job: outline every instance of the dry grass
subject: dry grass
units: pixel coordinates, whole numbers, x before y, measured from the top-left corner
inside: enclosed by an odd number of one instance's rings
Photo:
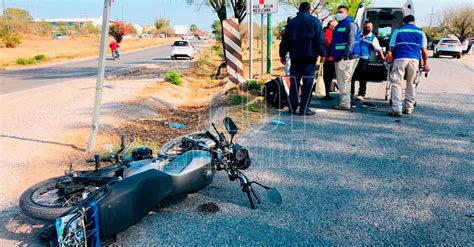
[[[2,59],[0,66],[5,68],[18,66],[15,61],[19,58],[30,58],[36,55],[41,54],[45,55],[47,59],[44,63],[56,62],[78,58],[92,57],[97,56],[99,52],[100,40],[100,36],[78,37],[69,37],[65,40],[54,40],[49,37],[45,37],[29,35],[24,35],[21,45],[17,48],[0,48],[0,56]],[[121,45],[121,51],[126,52],[154,46],[168,43],[172,41],[172,38],[161,39],[151,38],[132,38],[130,39],[124,39]],[[110,53],[109,48],[106,52]],[[109,39],[109,43],[113,40]]]

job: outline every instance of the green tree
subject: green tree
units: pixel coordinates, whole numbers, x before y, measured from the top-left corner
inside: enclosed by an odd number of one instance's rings
[[[462,42],[469,37],[474,34],[474,7],[469,5],[461,6],[449,8],[444,11],[440,21],[440,27],[444,29],[450,33],[454,35]]]
[[[442,38],[443,36],[443,29],[440,27],[429,27],[425,26],[421,28],[426,35],[428,43],[434,40],[438,40]]]
[[[198,29],[197,25],[193,24],[190,26],[190,31],[193,33],[195,33]]]
[[[291,6],[294,6],[297,10],[302,2],[310,2],[312,6],[312,14],[313,14],[323,21],[329,17],[335,14],[338,6],[343,5],[347,6],[349,8],[349,12],[350,16],[354,17],[357,10],[360,2],[364,3],[366,7],[372,5],[372,0],[280,0],[281,3]]]
[[[22,9],[16,8],[7,8],[6,10],[7,20],[8,18],[9,28],[10,28],[14,30],[23,32],[27,33],[32,31],[32,22],[33,18],[31,16],[28,11]],[[0,18],[4,19],[4,15]]]
[[[212,34],[214,34],[215,39],[217,40],[221,40],[222,38],[222,31],[221,22],[218,20],[214,20],[214,21],[211,26]]]
[[[170,25],[170,21],[168,19],[164,18],[160,18],[155,21],[156,34],[167,34],[168,36],[168,30]]]
[[[61,34],[65,34],[65,35],[70,33],[70,27],[66,24],[68,23],[62,22],[58,22],[56,25],[56,32]]]
[[[85,27],[81,30],[82,34],[88,35],[89,34],[93,34],[95,35],[100,34],[101,30],[101,28],[97,26],[95,26],[92,22],[88,22]]]

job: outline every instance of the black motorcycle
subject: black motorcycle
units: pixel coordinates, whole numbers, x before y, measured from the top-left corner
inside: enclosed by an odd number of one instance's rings
[[[166,198],[173,196],[195,193],[212,183],[216,171],[225,171],[231,181],[239,181],[242,190],[246,195],[252,209],[261,201],[251,186],[256,184],[267,190],[267,196],[272,203],[281,204],[281,196],[277,190],[248,179],[242,171],[250,168],[251,162],[248,150],[232,140],[239,130],[230,117],[226,117],[223,124],[230,135],[230,141],[212,124],[217,136],[208,131],[186,135],[170,141],[161,148],[157,158],[153,157],[152,150],[146,147],[140,147],[133,150],[131,156],[125,156],[129,149],[122,143],[122,148],[114,155],[107,157],[94,156],[95,169],[91,171],[69,171],[63,176],[50,179],[35,185],[24,192],[20,199],[20,209],[27,215],[31,217],[54,222],[46,227],[40,234],[40,240],[46,244],[65,246],[75,245],[86,246],[100,246],[103,241],[113,239],[116,234],[125,230],[139,222],[144,216]],[[102,167],[103,160],[114,161],[112,165]]]

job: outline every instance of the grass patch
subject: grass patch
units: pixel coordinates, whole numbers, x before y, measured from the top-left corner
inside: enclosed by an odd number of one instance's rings
[[[40,55],[37,55],[33,58],[37,61],[42,61],[46,60],[46,56],[42,54],[38,54]]]
[[[249,100],[250,99],[246,96],[234,95],[230,95],[228,99],[228,103],[231,105],[247,104],[247,103]]]
[[[35,58],[19,58],[16,60],[16,64],[19,65],[31,65],[36,63],[36,62]]]
[[[183,82],[182,76],[181,73],[178,72],[174,70],[169,70],[164,77],[164,80],[171,83],[172,84],[180,86]]]
[[[135,144],[134,146],[135,148],[143,146],[148,147],[152,149],[154,154],[156,154],[161,146],[161,143],[157,141],[150,141],[144,140],[140,137],[138,135],[135,139]],[[130,154],[133,149],[134,148],[130,149]]]
[[[245,110],[253,112],[261,112],[262,110],[266,108],[266,104],[265,100],[261,97],[257,97],[259,98],[256,98],[247,104],[242,107],[243,110]]]
[[[221,58],[224,58],[224,52],[222,46],[219,44],[215,44],[211,46],[211,51],[212,51]]]

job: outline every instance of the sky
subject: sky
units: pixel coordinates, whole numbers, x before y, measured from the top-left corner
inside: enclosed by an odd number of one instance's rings
[[[161,17],[165,17],[171,21],[171,25],[188,25],[195,24],[200,28],[206,31],[210,31],[213,20],[217,19],[216,15],[208,6],[199,4],[189,5],[190,0],[116,0],[112,7],[112,18],[117,19],[124,19],[124,21],[143,25],[153,25],[154,20]],[[103,0],[4,0],[6,8],[13,7],[25,9],[29,11],[32,17],[36,19],[51,18],[75,18],[98,17],[102,16]],[[459,5],[468,4],[472,5],[474,0],[413,0],[417,24],[421,26],[429,24],[432,7],[434,15],[433,20],[436,23],[436,17],[439,16],[444,8]],[[280,6],[279,12],[273,16],[273,23],[274,25],[290,16],[296,15],[296,8],[287,6]],[[406,0],[373,0],[375,6],[394,6],[403,5]],[[254,20],[260,23],[260,17],[255,15]],[[203,0],[197,0],[194,2],[199,2]]]

